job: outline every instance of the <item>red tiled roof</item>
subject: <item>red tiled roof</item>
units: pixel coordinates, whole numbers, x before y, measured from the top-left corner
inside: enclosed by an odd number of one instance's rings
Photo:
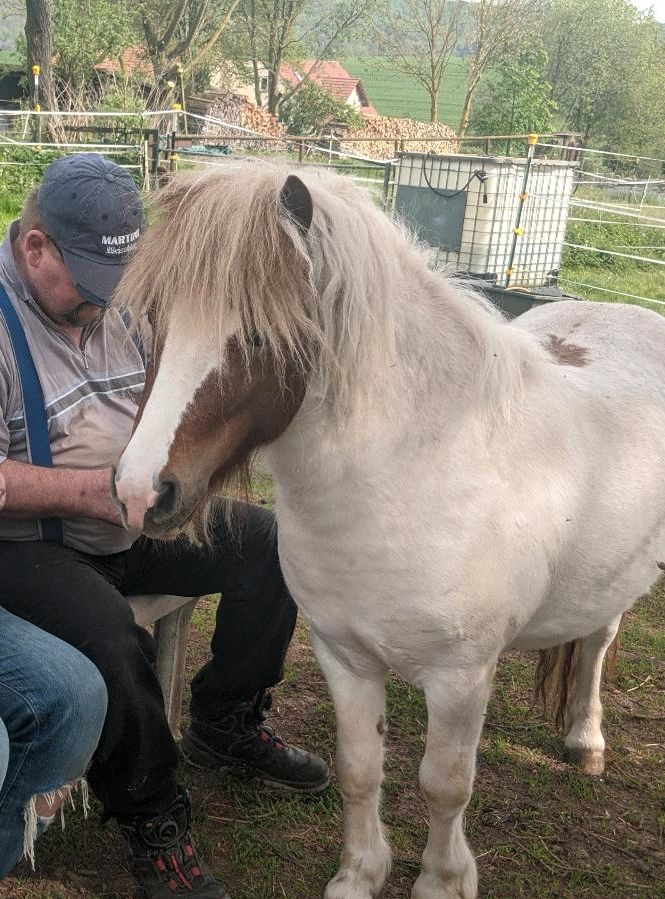
[[[280,75],[283,80],[293,86],[297,85],[305,75],[311,72],[309,79],[330,92],[337,100],[346,103],[353,92],[357,90],[361,104],[360,111],[364,114],[378,114],[371,105],[361,81],[350,76],[339,62],[332,60],[303,60],[295,66],[285,65],[280,66]]]
[[[140,47],[128,47],[123,50],[120,59],[106,59],[95,65],[96,70],[102,72],[108,72],[114,74],[129,74],[138,73],[144,75],[152,75],[152,68],[150,62],[145,53],[144,49]]]

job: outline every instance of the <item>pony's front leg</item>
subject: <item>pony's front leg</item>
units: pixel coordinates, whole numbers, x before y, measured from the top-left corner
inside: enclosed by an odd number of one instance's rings
[[[568,702],[566,710],[566,724],[569,729],[565,741],[565,755],[567,760],[579,765],[589,774],[600,775],[604,770],[604,757],[605,741],[601,732],[602,708],[600,696],[600,687],[603,661],[606,653],[617,633],[621,620],[620,616],[609,624],[580,641],[579,657],[576,666],[572,698]]]
[[[476,751],[481,732],[495,666],[491,664],[483,668],[451,670],[434,675],[425,689],[428,712],[428,728],[426,750],[420,768],[420,787],[429,807],[430,817],[429,839],[423,854],[421,872],[412,890],[412,899],[474,899],[477,895],[477,873],[475,861],[463,833],[463,814],[471,795],[475,770]]]
[[[315,653],[326,678],[335,707],[337,731],[337,747],[336,768],[344,805],[344,843],[339,871],[326,887],[324,899],[375,899],[380,893],[390,873],[391,853],[383,834],[379,814],[380,789],[383,773],[383,747],[385,724],[385,670],[377,670],[370,674],[366,672],[361,676],[342,665],[321,640],[312,635]]]

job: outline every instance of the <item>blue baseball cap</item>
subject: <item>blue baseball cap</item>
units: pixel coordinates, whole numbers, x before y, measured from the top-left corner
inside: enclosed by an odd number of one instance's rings
[[[47,167],[37,195],[37,210],[48,236],[61,252],[65,264],[80,294],[86,301],[102,307],[106,306],[121,277],[124,265],[145,227],[144,211],[140,193],[131,175],[115,163],[96,153],[81,153],[58,159]]]

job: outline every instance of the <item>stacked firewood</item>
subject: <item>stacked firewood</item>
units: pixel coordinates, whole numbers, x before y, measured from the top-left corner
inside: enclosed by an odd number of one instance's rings
[[[442,123],[428,123],[410,119],[373,115],[366,118],[363,127],[349,131],[345,126],[331,128],[334,146],[341,151],[379,159],[390,159],[400,150],[411,152],[457,153],[459,148],[454,130]],[[200,123],[200,134],[207,137],[218,137],[232,152],[260,151],[283,151],[285,145],[280,142],[256,140],[232,140],[243,132],[228,126],[236,125],[251,132],[257,132],[268,137],[281,137],[285,135],[285,129],[275,116],[258,107],[244,96],[227,91],[215,91],[192,95],[187,102],[187,110],[198,115],[211,117],[211,119]],[[214,119],[228,124],[221,124]]]
[[[244,129],[271,137],[278,137],[284,135],[284,129],[275,116],[258,107],[245,97],[231,92],[209,92],[191,96],[187,102],[187,111],[200,115],[204,115]],[[258,141],[225,140],[246,132],[208,120],[201,124],[200,134],[207,137],[219,137],[233,151],[263,150],[269,147],[275,147],[275,142]]]
[[[405,118],[377,116],[367,117],[364,127],[349,132],[340,141],[340,149],[345,152],[352,153],[378,159],[390,159],[400,150],[411,152],[433,152],[439,154],[458,153],[458,147],[455,130],[442,123],[428,123]],[[362,140],[358,138],[371,138],[371,140]],[[422,140],[412,140],[418,137]]]

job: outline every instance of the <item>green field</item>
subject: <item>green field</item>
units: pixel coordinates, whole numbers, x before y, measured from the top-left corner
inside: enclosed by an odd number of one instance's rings
[[[412,78],[404,74],[389,70],[385,58],[376,57],[372,58],[349,58],[340,60],[345,69],[354,77],[362,81],[371,103],[381,115],[395,117],[407,117],[423,121],[429,121],[429,98],[425,90]],[[457,129],[460,120],[466,82],[466,65],[461,58],[452,58],[443,79],[439,105],[439,120]]]

